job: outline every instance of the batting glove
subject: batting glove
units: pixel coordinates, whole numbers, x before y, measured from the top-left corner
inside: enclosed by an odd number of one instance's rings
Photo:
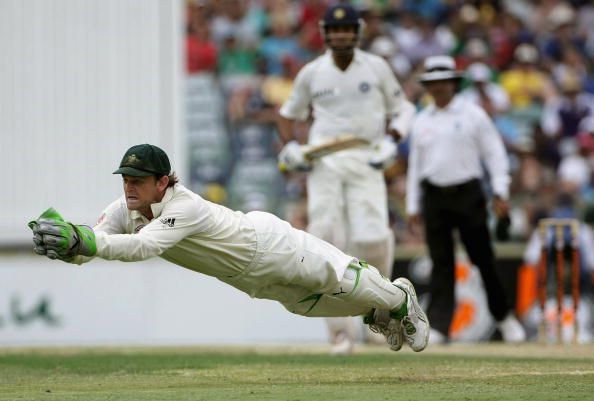
[[[34,251],[38,254],[45,255],[51,259],[58,259],[67,261],[78,255],[89,256],[94,256],[96,252],[95,236],[93,231],[90,227],[79,225],[75,225],[64,221],[60,215],[52,208],[50,208],[40,216],[38,220],[30,222],[29,225],[33,232]]]
[[[279,163],[279,167],[281,171],[307,171],[311,170],[311,166],[310,162],[305,159],[303,151],[300,144],[294,140],[292,140],[286,144],[281,150],[278,157]]]
[[[396,159],[398,149],[396,144],[391,136],[385,135],[383,139],[374,145],[374,151],[373,155],[369,161],[369,165],[376,169],[381,170],[389,167],[393,164]]]

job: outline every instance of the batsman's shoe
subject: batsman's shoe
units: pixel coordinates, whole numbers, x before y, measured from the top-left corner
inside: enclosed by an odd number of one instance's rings
[[[390,347],[391,350],[395,351],[399,351],[402,347],[404,341],[403,338],[403,333],[401,321],[392,317],[389,310],[374,310],[372,313],[364,318],[364,322],[368,324],[369,328],[372,332],[382,334],[385,338]]]
[[[418,301],[414,287],[410,281],[404,278],[398,278],[392,283],[396,286],[403,290],[407,295],[407,314],[403,317],[401,322],[402,326],[404,339],[411,348],[416,352],[422,351],[428,344],[430,328],[428,318],[420,306]]]
[[[336,336],[334,340],[334,344],[332,345],[331,352],[332,355],[349,355],[353,353],[354,347],[354,342],[345,331],[340,331]]]

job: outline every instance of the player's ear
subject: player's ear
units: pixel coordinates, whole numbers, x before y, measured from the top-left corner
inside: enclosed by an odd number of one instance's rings
[[[167,187],[169,183],[169,177],[166,175],[159,177],[155,177],[157,178],[156,183],[158,189],[161,190],[165,190]]]

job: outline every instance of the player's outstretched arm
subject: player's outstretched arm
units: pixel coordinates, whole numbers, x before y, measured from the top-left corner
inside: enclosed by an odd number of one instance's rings
[[[97,251],[94,232],[90,227],[82,225],[75,225],[65,221],[55,209],[50,208],[41,214],[38,219],[27,223],[33,232],[34,251],[38,254],[45,255],[51,259],[58,259],[69,262],[76,256],[81,255],[90,257],[95,255]]]

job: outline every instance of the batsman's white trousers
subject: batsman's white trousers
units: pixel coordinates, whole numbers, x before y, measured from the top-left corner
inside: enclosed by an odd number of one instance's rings
[[[351,150],[346,150],[333,155],[326,156],[316,162],[314,168],[308,175],[307,181],[308,199],[308,215],[309,219],[308,232],[333,244],[342,249],[346,249],[348,244],[360,242],[377,242],[385,240],[390,234],[387,201],[387,191],[382,171],[375,169],[368,165],[369,153],[365,151]]]

